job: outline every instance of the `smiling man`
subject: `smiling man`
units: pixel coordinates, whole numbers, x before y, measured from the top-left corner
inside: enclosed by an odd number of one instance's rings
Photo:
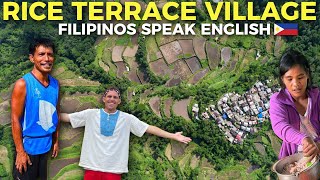
[[[121,101],[120,91],[114,87],[110,87],[105,92],[103,96],[103,100],[105,107],[102,109],[90,109],[70,114],[60,113],[61,121],[66,122],[70,122],[73,128],[85,126],[85,129],[79,165],[85,169],[84,179],[87,180],[104,179],[113,180],[117,180],[121,179],[121,173],[128,173],[129,138],[130,136],[130,132],[139,137],[140,137],[146,132],[158,136],[175,140],[184,143],[188,143],[192,140],[188,137],[183,136],[181,132],[178,132],[174,134],[167,132],[157,127],[145,123],[141,121],[136,117],[130,114],[117,110],[117,108]]]
[[[52,69],[54,61],[54,54],[55,48],[53,43],[47,39],[37,39],[29,46],[29,59],[34,65],[32,70],[16,82],[12,93],[11,108],[12,133],[16,151],[15,156],[13,172],[14,179],[27,180],[36,179],[47,180],[47,155],[53,145],[53,152],[52,157],[57,157],[59,146],[58,147],[59,108],[59,82],[49,74]]]

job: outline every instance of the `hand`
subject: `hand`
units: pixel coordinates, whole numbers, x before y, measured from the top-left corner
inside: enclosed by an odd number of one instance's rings
[[[54,142],[52,156],[53,158],[57,157],[59,150],[58,140],[55,144]]]
[[[32,163],[27,153],[23,151],[24,152],[17,152],[15,165],[17,170],[18,170],[21,175],[24,172],[22,171],[26,172],[27,170],[27,162],[30,165],[32,165]]]
[[[174,139],[177,141],[187,144],[191,141],[192,141],[192,139],[188,137],[183,136],[182,133],[183,132],[176,132],[174,135]]]
[[[307,159],[309,160],[311,160],[307,162],[309,162],[316,156],[319,154],[320,154],[320,151],[317,145],[311,138],[307,137],[302,140],[303,150],[303,152],[305,157],[311,157]]]

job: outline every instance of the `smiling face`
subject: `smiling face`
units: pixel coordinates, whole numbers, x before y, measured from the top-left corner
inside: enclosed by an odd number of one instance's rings
[[[295,65],[286,72],[281,78],[283,83],[290,93],[292,97],[296,100],[299,98],[302,98],[307,97],[306,91],[307,87],[308,80],[309,76],[301,66],[297,65]]]
[[[119,96],[118,92],[117,92],[114,90],[109,90],[105,95],[103,98],[103,101],[105,105],[105,108],[104,108],[107,113],[112,113],[116,112],[116,110],[118,106],[121,102],[121,100]]]
[[[34,54],[30,54],[29,57],[30,61],[34,64],[34,70],[35,70],[43,74],[47,74],[51,72],[53,66],[54,60],[54,55],[53,50],[51,47],[47,47],[40,45],[35,49]]]

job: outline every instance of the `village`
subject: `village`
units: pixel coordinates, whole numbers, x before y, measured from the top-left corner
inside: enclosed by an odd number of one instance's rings
[[[269,87],[258,80],[250,90],[246,92],[242,95],[235,93],[228,93],[224,94],[222,98],[218,100],[216,105],[210,104],[201,115],[201,119],[206,120],[213,120],[218,126],[220,130],[225,136],[230,143],[238,144],[242,144],[244,140],[248,134],[252,134],[258,132],[257,124],[259,124],[270,118],[269,117],[269,101],[272,94],[281,90],[279,87]],[[199,115],[199,108],[198,104],[194,104],[192,108],[193,115],[195,119],[200,120]]]

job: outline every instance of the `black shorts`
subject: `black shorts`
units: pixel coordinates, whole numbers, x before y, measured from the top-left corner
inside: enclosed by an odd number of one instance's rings
[[[31,166],[27,164],[27,171],[22,173],[22,174],[17,170],[15,165],[16,157],[16,152],[14,156],[13,167],[13,178],[16,180],[38,180],[36,179],[45,180],[47,179],[47,161],[48,153],[36,155],[28,155],[32,163],[32,165]]]

